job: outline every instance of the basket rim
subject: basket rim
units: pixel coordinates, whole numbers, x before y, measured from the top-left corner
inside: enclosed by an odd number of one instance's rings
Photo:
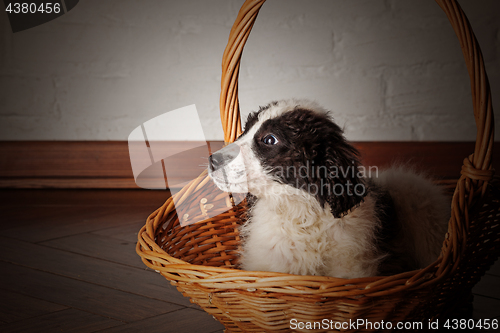
[[[149,216],[145,224],[138,233],[138,242],[136,246],[136,251],[141,257],[144,264],[148,267],[158,272],[169,280],[188,283],[195,282],[202,287],[211,288],[215,291],[239,289],[243,284],[245,289],[252,288],[266,289],[272,286],[279,280],[284,280],[309,286],[310,290],[302,290],[300,294],[313,296],[318,294],[336,297],[346,295],[328,291],[330,287],[352,285],[359,292],[351,293],[366,296],[386,296],[403,291],[418,289],[441,282],[457,267],[460,261],[454,262],[453,269],[448,265],[443,273],[437,274],[442,258],[440,257],[432,264],[424,268],[387,276],[374,276],[350,279],[328,276],[301,275],[264,271],[249,271],[228,267],[215,267],[189,263],[183,260],[171,256],[156,243],[156,230],[162,225],[157,223],[158,219],[165,207],[171,204],[174,197],[170,197],[163,206],[159,208]],[[231,284],[227,281],[239,281]],[[203,222],[195,225],[201,226]]]

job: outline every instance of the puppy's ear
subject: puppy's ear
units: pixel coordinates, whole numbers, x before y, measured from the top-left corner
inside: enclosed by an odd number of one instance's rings
[[[367,194],[367,183],[359,169],[360,165],[358,158],[358,153],[354,147],[350,146],[347,142],[343,142],[332,147],[327,148],[324,162],[327,167],[327,173],[319,178],[323,190],[318,193],[317,199],[321,204],[328,203],[334,217],[340,218],[359,205]]]
[[[291,149],[286,153],[280,155],[281,163],[291,163],[286,167],[292,167],[297,173],[297,177],[281,177],[283,181],[291,185],[304,190],[316,198],[323,208],[328,204],[333,215],[338,218],[343,216],[362,202],[367,193],[367,186],[362,174],[359,169],[360,165],[357,150],[347,142],[340,127],[332,121],[328,114],[298,108],[287,113],[280,118],[280,125],[285,127],[289,137]]]
[[[345,215],[362,202],[368,191],[367,183],[360,168],[359,155],[358,151],[346,141],[340,128],[330,120],[321,125],[325,127],[322,132],[327,134],[322,139],[321,148],[322,154],[316,155],[314,159],[316,167],[312,181],[316,185],[319,190],[315,196],[319,203],[324,207],[327,202],[334,217],[339,218]]]

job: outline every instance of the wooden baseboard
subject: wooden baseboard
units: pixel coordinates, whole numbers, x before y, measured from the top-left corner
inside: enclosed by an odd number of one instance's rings
[[[129,156],[128,143],[124,141],[5,141],[0,143],[0,188],[79,188],[108,189],[139,189],[135,183]],[[381,169],[394,164],[404,164],[413,165],[429,174],[441,179],[457,179],[460,175],[461,166],[464,158],[471,154],[474,149],[474,143],[468,142],[449,143],[441,142],[355,142],[355,147],[360,151],[364,165],[369,166],[376,166]],[[500,155],[499,145],[495,145],[493,166],[498,166]],[[172,149],[182,149],[183,142],[172,143]],[[214,150],[222,146],[222,142],[212,142],[211,145]],[[192,168],[199,168],[198,164]]]

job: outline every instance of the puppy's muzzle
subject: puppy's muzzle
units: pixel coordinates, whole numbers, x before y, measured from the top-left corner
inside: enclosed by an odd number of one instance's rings
[[[213,173],[218,170],[227,166],[236,159],[240,153],[240,149],[238,145],[234,144],[230,144],[213,154],[209,158],[209,172]]]
[[[219,188],[223,191],[238,193],[245,193],[248,191],[246,175],[246,170],[243,156],[242,156],[239,145],[233,143],[216,152],[209,157],[209,164],[208,169],[210,177]]]

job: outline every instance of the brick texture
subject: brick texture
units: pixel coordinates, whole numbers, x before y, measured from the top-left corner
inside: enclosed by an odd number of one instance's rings
[[[83,0],[67,14],[46,24],[13,35],[5,13],[0,14],[0,140],[125,140],[133,129],[149,119],[168,111],[193,103],[197,105],[207,140],[222,140],[218,109],[221,57],[232,23],[243,0],[136,1],[110,0]],[[358,141],[474,141],[476,132],[472,115],[469,80],[458,42],[444,14],[434,1],[390,0],[315,0],[270,0],[263,6],[243,55],[240,82],[240,96],[243,118],[252,110],[272,100],[291,97],[312,98],[331,109],[338,123],[345,128],[347,137]],[[500,2],[496,0],[459,0],[470,20],[483,50],[495,103],[500,93]]]

